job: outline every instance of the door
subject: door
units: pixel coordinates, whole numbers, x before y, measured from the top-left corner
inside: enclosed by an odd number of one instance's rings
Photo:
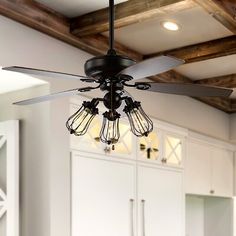
[[[138,167],[138,208],[139,206],[138,215],[139,222],[138,233],[139,236],[180,236],[184,235],[184,224],[183,220],[184,212],[183,213],[184,205],[184,199],[182,178],[182,174],[181,172],[163,169],[159,169],[154,167],[142,165],[140,164]]]
[[[187,144],[187,151],[185,163],[185,192],[190,194],[209,195],[211,190],[211,174],[212,170],[211,157],[211,147],[208,145],[192,141],[188,141]]]
[[[18,131],[19,133],[18,121],[8,121],[4,122],[0,122],[0,236],[19,236],[19,136]]]
[[[131,236],[134,234],[135,224],[134,199],[135,193],[135,164],[131,163],[125,163],[114,161],[110,161],[74,154],[72,157],[72,236],[121,236]]]
[[[213,149],[212,147],[212,188],[211,192],[216,196],[228,197],[232,197],[233,195],[233,152],[219,148],[214,147]]]

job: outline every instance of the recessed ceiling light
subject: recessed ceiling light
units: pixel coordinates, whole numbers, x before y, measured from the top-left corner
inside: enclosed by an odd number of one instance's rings
[[[178,31],[180,27],[179,26],[178,24],[170,21],[164,21],[166,22],[162,22],[162,26],[166,29],[172,31]]]

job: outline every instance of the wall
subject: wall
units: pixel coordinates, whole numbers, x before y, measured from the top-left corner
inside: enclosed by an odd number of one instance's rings
[[[3,95],[0,98],[0,119],[3,120],[17,118],[22,120],[21,125],[22,129],[21,148],[21,220],[22,224],[21,235],[26,236],[70,236],[70,209],[69,194],[70,186],[69,139],[64,124],[69,111],[69,98],[62,99],[53,102],[26,107],[12,107],[11,102],[37,95],[44,94],[49,91],[58,91],[63,89],[72,88],[76,85],[81,87],[81,83],[58,80],[59,81],[51,80],[50,87],[46,86],[35,88]],[[83,65],[86,59],[92,57],[84,52],[3,17],[0,17],[1,36],[0,41],[0,66],[17,65],[47,69],[79,74],[83,74]],[[228,139],[229,135],[229,116],[222,112],[201,103],[190,98],[177,96],[165,95],[135,91],[134,96],[143,101],[143,105],[146,111],[154,117],[216,137],[223,139]],[[94,91],[88,94],[94,95]]]

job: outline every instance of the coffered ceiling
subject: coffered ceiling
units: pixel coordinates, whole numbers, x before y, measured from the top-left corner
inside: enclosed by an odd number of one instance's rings
[[[201,83],[232,88],[236,87],[236,35],[236,22],[235,18],[236,12],[236,0],[231,0],[131,0],[127,1],[116,1],[116,49],[120,54],[124,54],[138,61],[161,54],[166,54],[178,57],[184,59],[187,63],[173,71],[149,78],[156,81],[186,83]],[[107,33],[108,28],[107,19],[107,9],[103,9],[108,5],[108,0],[101,0],[97,1],[93,0],[52,0],[48,1],[44,0],[31,1],[23,0],[18,1],[2,0],[0,3],[0,14],[4,15],[15,20],[72,45],[95,55],[104,54],[108,48]],[[201,101],[229,113],[236,112],[236,102],[233,96],[231,99],[213,98],[202,98]],[[180,25],[180,30],[173,32],[168,31],[162,27],[161,23],[166,20],[173,21]]]

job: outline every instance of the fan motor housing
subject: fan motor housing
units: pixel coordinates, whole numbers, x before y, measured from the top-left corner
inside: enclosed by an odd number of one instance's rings
[[[128,67],[135,64],[136,62],[130,58],[118,55],[103,55],[105,56],[100,56],[92,58],[87,61],[86,62],[84,67],[85,71],[85,74],[89,77],[95,78],[95,79],[99,78],[103,78],[105,79],[111,77],[115,77],[119,72]]]

